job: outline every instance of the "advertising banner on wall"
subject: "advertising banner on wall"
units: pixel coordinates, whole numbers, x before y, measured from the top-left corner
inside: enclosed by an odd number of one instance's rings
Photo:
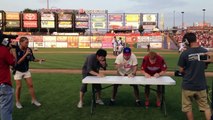
[[[43,48],[44,48],[44,42],[34,42],[34,47]]]
[[[161,36],[150,36],[150,43],[162,43],[163,41],[163,37]]]
[[[23,21],[23,27],[26,28],[37,28],[38,26],[37,21]]]
[[[6,20],[20,20],[20,16],[19,12],[6,12]]]
[[[56,42],[56,36],[43,36],[43,41],[46,42]]]
[[[59,21],[58,23],[58,27],[61,28],[72,28],[72,22],[70,21]]]
[[[79,36],[79,48],[90,48],[90,36]]]
[[[102,44],[102,48],[112,48],[112,41],[114,36],[104,36],[103,39]]]
[[[107,25],[106,27],[107,18],[106,14],[92,14],[91,17],[91,23],[92,27],[91,25],[92,29],[106,29]]]
[[[41,28],[55,28],[55,22],[53,21],[41,21]]]
[[[56,36],[56,42],[67,42],[67,36]]]
[[[43,42],[43,36],[32,36],[33,41],[36,42]]]
[[[23,13],[23,20],[26,21],[37,21],[37,13]]]
[[[20,21],[8,21],[7,19],[6,23],[7,21],[6,27],[20,27]]]
[[[137,43],[137,41],[138,37],[136,36],[126,36],[126,43],[131,44]]]
[[[79,37],[77,36],[68,36],[67,38],[68,42],[68,46],[67,44],[68,48],[78,48],[78,41]]]
[[[57,48],[67,48],[67,42],[57,42],[56,45]]]
[[[47,48],[56,48],[57,42],[44,42],[44,47]]]
[[[134,29],[138,29],[138,28],[140,24],[140,14],[125,14],[125,26],[129,26],[133,28]]]
[[[91,48],[102,48],[102,43],[91,43]]]
[[[91,36],[91,48],[101,48],[102,46],[102,42],[103,36]]]

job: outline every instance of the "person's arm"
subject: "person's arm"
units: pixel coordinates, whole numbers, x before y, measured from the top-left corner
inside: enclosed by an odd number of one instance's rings
[[[212,63],[213,61],[213,52],[208,52],[204,54],[208,56],[208,59],[207,60],[203,60],[204,62],[208,62]]]
[[[89,73],[95,76],[102,77],[106,76],[105,75],[101,73],[98,73],[94,71],[90,71]]]
[[[28,47],[25,53],[17,62],[17,64],[18,64],[22,63],[25,59],[27,55],[31,54],[31,52],[29,48]]]

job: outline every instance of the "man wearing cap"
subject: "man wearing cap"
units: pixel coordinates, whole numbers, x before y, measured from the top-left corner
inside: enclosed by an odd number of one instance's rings
[[[125,47],[127,48],[124,48],[123,53],[119,54],[116,58],[115,63],[115,67],[116,65],[118,75],[123,76],[134,77],[136,75],[137,67],[138,64],[137,59],[135,55],[136,54],[131,53],[131,49],[129,47]],[[113,87],[112,96],[110,101],[110,105],[114,105],[115,101],[116,93],[117,95],[117,90],[119,85],[118,84],[114,84]],[[134,90],[134,94],[136,99],[136,105],[140,106],[139,91],[138,85],[130,85],[133,86]]]

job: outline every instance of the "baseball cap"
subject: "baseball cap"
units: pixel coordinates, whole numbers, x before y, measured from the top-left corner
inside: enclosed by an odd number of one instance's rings
[[[123,50],[123,55],[126,56],[130,56],[131,54],[131,49],[129,47],[125,47]]]

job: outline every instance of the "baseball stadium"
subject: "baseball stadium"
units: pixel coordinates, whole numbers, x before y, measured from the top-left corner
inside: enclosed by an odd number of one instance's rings
[[[28,87],[23,80],[20,99],[21,98],[22,109],[16,109],[14,99],[13,119],[17,120],[107,120],[186,120],[185,114],[181,112],[181,89],[182,77],[174,75],[175,71],[179,70],[178,61],[180,55],[179,48],[183,37],[186,32],[195,32],[197,36],[197,43],[211,51],[213,46],[213,27],[207,23],[200,26],[190,26],[186,28],[174,28],[170,30],[159,30],[162,19],[158,13],[110,13],[106,10],[89,10],[47,9],[34,10],[26,9],[23,11],[0,11],[1,31],[6,35],[18,35],[17,39],[11,39],[12,43],[17,44],[22,36],[29,38],[29,46],[33,51],[35,58],[42,59],[46,61],[34,62],[30,62],[29,67],[32,75],[33,85],[37,98],[42,105],[39,108],[31,104]],[[144,106],[145,99],[144,86],[140,84],[139,89],[140,98],[142,105],[136,107],[132,89],[129,85],[122,85],[119,89],[115,106],[110,106],[109,101],[111,97],[112,87],[102,90],[101,94],[104,105],[100,105],[96,104],[94,108],[91,108],[92,89],[92,85],[88,83],[88,90],[84,97],[84,105],[80,110],[77,106],[79,99],[79,93],[82,82],[82,70],[86,57],[91,54],[95,54],[97,50],[101,48],[107,51],[106,61],[108,66],[105,70],[99,70],[106,76],[116,76],[117,72],[115,65],[117,54],[114,54],[113,41],[114,37],[122,40],[122,47],[129,47],[136,56],[138,61],[137,72],[137,76],[144,76],[141,71],[141,66],[144,56],[153,51],[163,57],[167,66],[167,70],[164,76],[168,76],[175,81],[175,85],[165,85],[165,100],[164,107],[155,107],[156,93],[155,92],[156,85],[151,86],[153,89],[150,94],[150,104],[148,109]],[[213,65],[209,64],[205,72],[208,88],[208,100],[211,106],[213,77]],[[201,119],[205,118],[204,114],[193,106],[194,118]],[[15,81],[12,79],[12,87],[16,87]],[[102,87],[107,87],[107,84],[102,84]],[[91,109],[94,109],[92,114]],[[148,44],[150,47],[148,51]],[[193,105],[197,103],[194,101]],[[121,48],[121,54],[123,49]]]

